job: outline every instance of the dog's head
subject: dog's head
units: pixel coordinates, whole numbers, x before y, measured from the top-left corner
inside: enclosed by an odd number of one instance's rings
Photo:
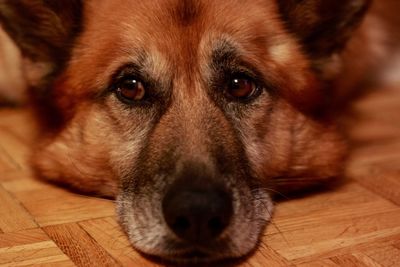
[[[324,104],[324,69],[341,50],[364,13],[368,1],[269,0],[221,1],[160,0],[155,1],[115,0],[84,1],[4,0],[0,2],[0,16],[6,28],[19,45],[29,67],[30,97],[44,129],[33,159],[34,168],[40,176],[86,191],[116,197],[119,219],[134,247],[148,254],[176,260],[200,259],[211,260],[245,255],[254,248],[260,235],[271,216],[272,208],[270,193],[283,188],[295,188],[325,180],[338,174],[343,156],[343,144],[331,121],[315,114]]]

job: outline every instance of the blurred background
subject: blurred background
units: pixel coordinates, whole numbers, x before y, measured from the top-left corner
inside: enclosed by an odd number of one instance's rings
[[[24,99],[24,92],[26,85],[24,80],[24,76],[22,72],[22,60],[18,49],[2,29],[0,24],[0,103],[17,103]]]

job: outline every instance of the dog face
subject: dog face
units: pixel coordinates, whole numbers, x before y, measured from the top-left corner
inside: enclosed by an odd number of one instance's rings
[[[324,85],[321,74],[330,57],[341,49],[351,30],[358,22],[367,3],[361,1],[345,1],[359,3],[348,10],[326,1],[348,20],[330,31],[337,34],[334,44],[316,30],[332,20],[321,21],[317,13],[324,4],[314,1],[258,1],[164,0],[156,1],[105,0],[97,1],[56,1],[18,1],[2,1],[0,8],[6,27],[20,45],[23,54],[30,59],[32,72],[40,73],[31,82],[30,96],[43,129],[39,144],[34,150],[32,165],[38,176],[84,191],[117,198],[118,217],[133,246],[142,252],[173,260],[214,260],[245,255],[254,248],[272,213],[271,191],[297,188],[316,183],[338,175],[344,152],[344,145],[332,122],[314,115],[324,102],[321,92]],[[37,32],[21,34],[23,28],[31,19],[39,23]],[[20,16],[18,5],[24,5],[30,16]],[[305,15],[315,14],[313,22],[305,19]]]

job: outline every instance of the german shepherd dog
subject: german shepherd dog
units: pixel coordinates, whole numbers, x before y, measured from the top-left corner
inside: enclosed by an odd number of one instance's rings
[[[21,63],[28,86],[26,97],[41,127],[41,132],[32,151],[31,166],[38,177],[87,193],[116,198],[118,218],[133,246],[143,253],[178,262],[211,261],[244,256],[253,250],[273,211],[272,192],[292,191],[327,182],[341,174],[346,153],[346,145],[335,122],[335,114],[357,86],[368,81],[363,78],[377,72],[378,59],[391,52],[387,36],[398,29],[381,20],[379,13],[397,20],[398,0],[380,0],[371,5],[371,0],[79,0],[0,0],[0,19],[2,26],[19,48],[23,58]]]

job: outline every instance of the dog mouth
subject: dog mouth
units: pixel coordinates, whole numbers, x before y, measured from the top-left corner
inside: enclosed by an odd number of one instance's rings
[[[193,170],[196,164],[191,164],[192,170],[185,170],[174,176],[174,180],[167,186],[159,188],[154,186],[154,191],[159,192],[151,194],[141,191],[145,186],[136,185],[137,191],[134,195],[130,190],[123,190],[117,200],[117,211],[120,223],[123,227],[133,247],[143,255],[155,260],[175,264],[185,264],[224,262],[239,259],[248,254],[255,248],[261,232],[267,224],[271,215],[272,203],[267,192],[263,190],[254,190],[242,180],[229,177],[229,181],[221,181],[221,175],[214,176],[206,172],[206,168],[197,168]]]
[[[133,247],[144,256],[157,262],[175,265],[192,266],[199,264],[202,266],[210,264],[223,264],[232,262],[240,261],[254,250],[258,244],[257,240],[260,233],[268,223],[261,227],[259,223],[255,224],[249,221],[248,223],[240,223],[243,221],[237,218],[246,218],[241,216],[237,217],[235,215],[231,226],[226,229],[224,233],[215,240],[211,240],[207,243],[203,242],[193,242],[181,240],[171,233],[166,224],[161,224],[151,228],[151,231],[157,232],[158,236],[154,237],[145,235],[148,232],[137,235],[128,229],[134,229],[131,223],[123,224]],[[147,240],[150,242],[143,242]]]

